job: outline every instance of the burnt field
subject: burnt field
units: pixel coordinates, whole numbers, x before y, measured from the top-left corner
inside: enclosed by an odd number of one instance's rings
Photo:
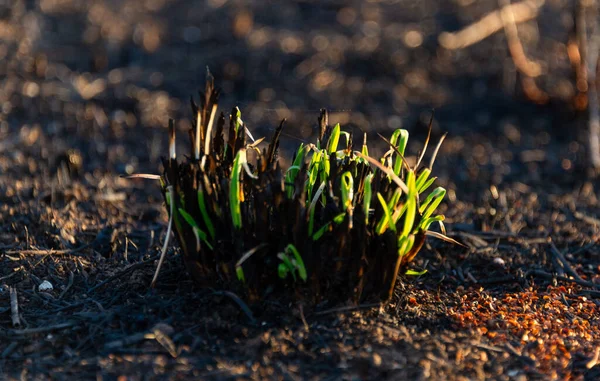
[[[456,32],[498,9],[498,1],[243,1],[211,0],[197,3],[173,0],[111,1],[38,0],[0,2],[0,379],[451,379],[600,379],[600,214],[598,178],[590,168],[587,121],[567,45],[574,29],[575,1],[528,1],[532,14],[518,21],[518,35],[528,61],[541,72],[529,78],[516,69],[503,30],[460,49],[446,32]],[[186,272],[177,242],[173,238],[155,288],[150,287],[167,228],[168,214],[158,183],[124,177],[136,173],[162,173],[161,156],[168,156],[168,119],[174,118],[180,152],[189,152],[186,134],[193,125],[189,99],[203,89],[208,66],[222,92],[218,110],[227,114],[236,104],[254,138],[265,137],[264,147],[283,118],[287,120],[281,136],[281,163],[289,166],[294,149],[319,135],[317,119],[321,108],[329,109],[329,118],[359,139],[366,132],[376,158],[387,149],[380,137],[402,127],[410,131],[407,160],[413,163],[427,136],[429,119],[434,111],[432,138],[448,133],[435,162],[436,182],[449,191],[440,207],[449,235],[469,248],[428,239],[410,268],[428,271],[420,276],[401,276],[388,304],[310,306],[275,297],[246,303],[226,289],[198,287]]]

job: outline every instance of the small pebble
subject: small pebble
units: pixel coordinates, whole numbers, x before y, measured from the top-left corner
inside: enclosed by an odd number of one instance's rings
[[[373,361],[373,364],[378,367],[382,364],[382,359],[380,355],[376,353],[373,353],[372,357]]]
[[[498,257],[496,257],[495,259],[494,257],[493,263],[499,266],[503,267],[505,266],[505,262],[502,258]]]
[[[38,290],[41,291],[49,291],[53,290],[53,286],[49,281],[45,280],[39,285]]]

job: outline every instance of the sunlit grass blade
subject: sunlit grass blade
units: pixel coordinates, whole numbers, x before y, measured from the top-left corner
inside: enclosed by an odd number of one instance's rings
[[[406,212],[404,216],[404,223],[403,228],[401,234],[402,237],[407,237],[412,232],[416,216],[417,200],[418,195],[417,194],[415,180],[415,174],[413,170],[410,170],[407,175],[407,186],[408,188],[406,204]]]
[[[418,193],[422,193],[421,188],[423,188],[427,183],[428,182],[431,171],[429,168],[424,168],[419,174],[416,181],[416,186]]]
[[[309,174],[307,182],[307,196],[311,198],[312,194],[313,188],[316,182],[321,166],[320,164],[322,156],[322,151],[318,150],[312,154],[311,160],[309,164],[308,171]]]
[[[409,253],[413,246],[415,241],[415,235],[411,234],[407,236],[402,236],[399,240],[398,248],[399,247],[398,253],[401,257]]]
[[[241,229],[242,225],[241,206],[240,194],[242,191],[240,181],[243,157],[246,151],[242,149],[237,153],[233,164],[230,181],[229,198],[231,216],[233,225],[235,229]]]
[[[424,201],[420,206],[419,211],[424,219],[430,217],[437,208],[443,199],[447,191],[442,187],[438,187],[428,195]]]
[[[427,273],[427,270],[425,269],[421,271],[409,270],[408,269],[405,273],[405,275],[410,276],[421,276]]]
[[[388,226],[393,232],[396,232],[396,228],[395,224],[392,220],[392,214],[383,196],[378,191],[377,197],[384,211],[384,215],[377,226],[377,234],[381,235],[386,231]]]
[[[432,177],[427,181],[419,188],[418,189],[418,193],[421,194],[425,192],[437,179],[437,177]]]
[[[404,157],[405,150],[408,142],[409,134],[408,130],[402,129],[397,129],[392,135],[390,139],[391,146],[395,148],[397,151],[393,169],[395,174],[399,176],[402,168]]]
[[[431,224],[435,222],[440,222],[444,221],[445,217],[446,216],[440,215],[436,216],[422,219],[419,228],[421,230],[428,230]],[[441,233],[445,233],[444,231]]]
[[[334,127],[329,138],[327,145],[327,152],[330,154],[336,152],[337,150],[338,145],[340,136],[341,128],[339,123],[334,126]]]

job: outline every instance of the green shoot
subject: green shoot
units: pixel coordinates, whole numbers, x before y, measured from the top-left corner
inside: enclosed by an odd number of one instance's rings
[[[212,240],[216,239],[215,238],[215,230],[214,225],[213,225],[207,210],[206,207],[204,196],[202,189],[199,189],[197,193],[198,195],[198,203],[199,207],[202,217],[204,223]]]
[[[304,281],[308,280],[307,279],[307,272],[303,260],[295,246],[292,243],[286,246],[284,252],[279,252],[278,257],[282,262],[278,267],[278,273],[280,278],[285,279],[290,272],[295,282],[296,280],[296,271],[299,277]]]
[[[374,174],[372,173],[365,177],[363,196],[363,211],[365,215],[365,225],[368,225],[369,219],[370,207],[372,196],[372,182]]]
[[[212,245],[208,240],[206,233],[200,229],[198,225],[190,214],[186,212],[183,208],[179,208],[178,210],[186,222],[191,226],[196,237],[197,246],[197,250],[200,251],[200,241],[204,242],[212,251],[214,249]]]

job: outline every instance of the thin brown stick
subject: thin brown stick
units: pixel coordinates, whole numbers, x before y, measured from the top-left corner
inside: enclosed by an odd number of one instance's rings
[[[17,292],[15,288],[11,287],[9,288],[10,292],[10,298],[11,314],[11,318],[13,327],[18,327],[21,325],[20,320],[19,314],[18,299]]]
[[[570,275],[577,280],[581,282],[587,282],[579,276],[575,270],[573,269],[564,256],[558,249],[552,241],[550,241],[551,254],[552,253],[559,260],[563,267],[566,273]]]
[[[256,321],[251,310],[245,302],[238,296],[234,293],[229,291],[216,291],[212,294],[222,296],[226,296],[233,300],[247,316],[251,323],[255,323]]]
[[[73,322],[68,322],[49,326],[19,330],[17,330],[11,332],[17,335],[24,335],[44,333],[59,330],[70,328],[77,324]]]
[[[112,276],[98,284],[88,289],[87,293],[89,294],[99,288],[137,269],[145,266],[154,262],[160,255],[155,255],[144,261],[137,263],[133,264],[116,274]]]
[[[595,354],[594,352],[594,357],[588,362],[586,364],[586,368],[589,369],[593,368],[594,367],[598,364],[600,357],[600,347],[596,347]]]
[[[58,298],[59,300],[63,298],[66,293],[72,286],[74,282],[74,273],[71,271],[69,275],[69,280],[67,285],[63,291],[60,294]]]
[[[53,249],[39,249],[17,250],[10,250],[4,253],[11,255],[15,255],[17,254],[24,255],[72,255],[79,254],[83,250],[91,246],[91,242],[74,249],[57,250]]]
[[[356,306],[349,306],[337,308],[334,308],[322,311],[316,312],[315,315],[320,316],[334,313],[347,312],[363,309],[367,309],[381,306],[381,303],[373,303],[369,304],[365,304]]]
[[[575,218],[576,218],[585,222],[591,225],[600,227],[600,219],[590,216],[584,214],[580,212],[575,212],[574,214]]]
[[[554,279],[567,282],[574,283],[578,284],[582,286],[596,288],[600,286],[597,284],[583,280],[583,281],[576,279],[563,276],[555,276],[547,272],[540,270],[530,270],[525,273],[525,279],[529,276],[533,276],[542,278],[550,280]]]
[[[304,326],[305,331],[308,332],[310,331],[310,328],[305,317],[302,303],[299,303],[298,306],[300,314],[301,319]]]
[[[458,32],[454,33],[442,32],[439,37],[439,42],[441,46],[447,49],[462,49],[481,41],[502,29],[503,25],[501,10],[497,10],[487,14],[479,20]],[[518,3],[509,5],[508,9],[513,16],[514,23],[516,24],[528,21],[537,17],[539,9],[545,2],[545,0],[528,0]]]

